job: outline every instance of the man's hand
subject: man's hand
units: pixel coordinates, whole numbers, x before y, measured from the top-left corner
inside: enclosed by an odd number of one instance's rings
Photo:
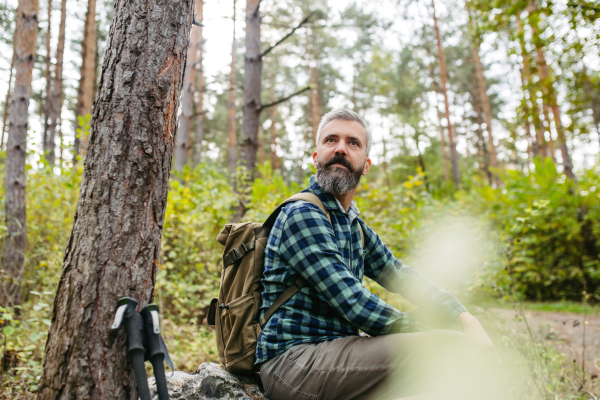
[[[463,312],[457,317],[457,321],[463,333],[476,345],[484,349],[490,349],[494,347],[493,343],[476,317],[467,312]]]

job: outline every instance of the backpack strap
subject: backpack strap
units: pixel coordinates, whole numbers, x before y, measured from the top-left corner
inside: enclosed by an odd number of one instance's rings
[[[277,310],[303,287],[304,287],[307,282],[304,278],[300,276],[283,293],[279,295],[271,306],[266,312],[259,322],[261,329],[265,326],[268,321]],[[280,204],[277,208],[268,218],[264,225],[268,226],[270,230],[281,210],[286,204],[300,200],[306,201],[318,206],[326,215],[331,224],[331,217],[329,212],[325,208],[319,197],[311,193],[304,192],[292,196]],[[363,231],[359,222],[359,228],[361,236],[363,250],[365,245],[365,240]]]

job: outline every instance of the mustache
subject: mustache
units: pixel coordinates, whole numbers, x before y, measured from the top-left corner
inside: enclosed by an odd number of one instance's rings
[[[340,155],[333,156],[330,160],[325,163],[324,168],[327,168],[334,164],[340,164],[346,167],[349,171],[354,172],[354,169],[352,165],[346,160],[344,156]]]

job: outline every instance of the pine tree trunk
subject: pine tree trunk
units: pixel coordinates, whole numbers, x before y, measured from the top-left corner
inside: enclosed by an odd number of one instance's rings
[[[432,89],[434,90],[436,97],[436,107],[440,137],[440,144],[442,152],[443,163],[444,169],[445,182],[450,182],[449,168],[448,157],[446,149],[446,142],[444,132],[444,128],[441,122],[443,118],[441,111],[439,110],[439,106],[437,102],[438,98],[439,91],[436,76],[435,78],[433,63],[430,63],[429,66],[430,72],[430,76],[432,80]]]
[[[14,54],[16,75],[14,88],[9,111],[9,134],[7,144],[5,171],[5,189],[6,225],[7,229],[2,260],[4,274],[0,288],[0,303],[5,307],[21,304],[21,284],[25,258],[26,232],[26,205],[25,194],[26,178],[25,173],[27,148],[26,144],[28,124],[28,109],[30,98],[33,65],[35,58],[38,23],[39,4],[38,0],[20,0],[17,12],[17,19],[14,43]]]
[[[4,139],[6,131],[9,111],[9,107],[11,96],[11,90],[13,78],[13,72],[15,64],[15,57],[14,52],[12,57],[10,71],[9,76],[8,87],[5,99],[3,114],[3,123],[2,134],[0,138],[0,150],[4,149]]]
[[[270,158],[273,171],[280,169],[279,158],[276,151],[277,141],[276,118],[276,106],[272,106],[270,109],[270,117],[271,121],[270,132],[271,136],[270,147]],[[272,72],[270,77],[271,85],[271,103],[275,102],[275,82]]]
[[[241,149],[242,153],[241,158],[247,168],[250,178],[249,185],[253,181],[258,145],[258,131],[261,101],[261,78],[262,64],[260,30],[260,0],[247,0],[246,7],[246,13],[245,60],[242,129],[243,141],[241,144]]]
[[[310,104],[312,128],[312,143],[315,148],[317,144],[317,134],[321,116],[321,111],[319,95],[318,72],[311,64],[313,60],[309,42],[310,36],[307,32],[307,37],[306,48],[309,72],[310,92]]]
[[[472,43],[473,56],[475,67],[479,95],[484,114],[488,139],[487,141],[489,157],[490,157],[490,166],[495,169],[499,168],[492,130],[492,124],[491,109],[488,95],[487,94],[487,88],[479,54],[479,46],[475,39],[474,39]],[[498,187],[502,184],[496,172],[493,176],[494,184]]]
[[[540,83],[542,90],[544,103],[551,109],[557,132],[557,137],[561,153],[563,169],[566,176],[575,181],[575,176],[573,172],[573,167],[566,141],[565,130],[561,120],[561,113],[557,102],[556,91],[553,84],[550,69],[546,61],[542,43],[539,32],[537,18],[529,18],[529,21],[532,29],[533,39],[536,49],[536,59],[538,72],[540,79]],[[532,1],[527,7],[530,17],[537,12],[537,7]]]
[[[600,117],[598,114],[595,103],[594,104],[590,79],[585,65],[583,69],[584,79],[584,90],[589,103],[590,110],[591,110],[595,128],[598,134],[598,135],[600,141]]]
[[[233,25],[232,56],[229,80],[228,107],[228,131],[229,135],[228,158],[229,170],[230,176],[233,176],[236,170],[237,159],[236,154],[236,141],[237,143],[235,112],[235,90],[236,68],[236,41],[235,37],[236,15],[236,0],[233,0]]]
[[[547,103],[543,103],[542,107],[543,109],[544,120],[546,125],[545,130],[548,134],[548,140],[546,141],[549,148],[550,157],[555,165],[557,161],[555,155],[555,150],[553,137],[552,133],[551,124],[549,113],[549,107]]]
[[[481,116],[482,114],[481,106],[480,91],[477,85],[477,79],[474,79],[475,86],[473,92],[474,108],[477,115],[477,122],[478,126],[476,131],[482,152],[482,163],[481,168],[483,172],[486,176],[488,180],[489,185],[491,186],[493,182],[493,177],[490,170],[489,153],[489,148],[486,144],[485,139],[483,135],[482,126],[483,121]]]
[[[125,329],[110,330],[118,299],[123,296],[134,297],[143,308],[153,297],[165,211],[172,154],[176,136],[178,110],[193,11],[193,1],[135,0],[126,1],[118,0],[114,2],[114,15],[90,128],[90,139],[72,233],[67,245],[62,272],[54,303],[42,376],[37,399],[138,399],[134,375],[127,354]]]
[[[196,27],[192,27],[192,32],[190,40],[190,46],[188,50],[182,93],[181,104],[182,112],[179,124],[177,140],[174,151],[173,160],[173,169],[176,171],[182,171],[184,167],[187,163],[189,151],[189,144],[191,136],[192,120],[194,108],[194,103],[193,99],[196,79],[196,55],[198,44],[196,43],[198,36],[195,32]]]
[[[452,124],[450,120],[449,101],[447,91],[447,75],[442,43],[435,12],[435,7],[434,0],[432,0],[432,4],[434,27],[436,35],[441,78],[442,92],[444,97],[445,111],[445,115],[447,122],[448,133],[450,148],[450,155],[452,167],[454,187],[458,188],[460,184],[460,174],[458,162],[458,154],[456,148],[456,143]]]
[[[51,63],[51,22],[52,4],[52,0],[47,0],[47,21],[46,44],[45,70],[44,77],[46,85],[45,92],[43,116],[43,134],[42,143],[45,151],[45,146],[47,141],[48,125],[48,104],[52,86]]]
[[[80,77],[75,115],[76,117],[75,124],[76,134],[74,144],[74,149],[75,161],[79,153],[85,154],[89,141],[89,137],[83,133],[77,133],[77,129],[82,130],[85,126],[79,124],[79,117],[85,118],[86,115],[91,114],[95,91],[95,87],[96,45],[96,0],[88,0],[82,47],[82,62],[80,70]]]
[[[44,146],[45,157],[50,164],[54,164],[55,156],[55,140],[59,111],[62,105],[63,77],[62,79],[65,38],[66,12],[66,0],[61,0],[61,19],[59,29],[59,35],[57,49],[55,73],[51,92],[47,102],[48,109],[47,113],[48,117],[48,129]]]
[[[203,61],[203,46],[204,42],[203,35],[203,27],[195,27],[194,32],[197,36],[197,40],[195,41],[197,49],[196,75],[197,79],[195,83],[197,93],[196,116],[195,139],[191,145],[191,153],[190,157],[194,166],[198,165],[201,161],[202,142],[204,137],[204,113],[203,104],[204,86]],[[195,7],[196,19],[201,22],[203,21],[203,10],[204,0],[195,0]]]

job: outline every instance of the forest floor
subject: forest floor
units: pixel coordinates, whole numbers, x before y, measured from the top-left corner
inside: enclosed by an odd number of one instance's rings
[[[525,306],[476,308],[472,311],[480,319],[496,345],[499,362],[508,361],[508,369],[513,370],[511,375],[515,376],[515,370],[525,372],[530,380],[529,389],[525,392],[530,392],[532,386],[539,385],[538,398],[597,398],[600,394],[600,315],[597,308],[576,309],[580,312],[554,311],[552,305],[523,305]],[[585,358],[585,374],[582,369],[582,358]],[[511,351],[517,349],[521,357],[517,357]],[[526,369],[516,368],[518,363]],[[543,393],[542,387],[546,388],[548,393]],[[521,397],[515,394],[515,398]]]

